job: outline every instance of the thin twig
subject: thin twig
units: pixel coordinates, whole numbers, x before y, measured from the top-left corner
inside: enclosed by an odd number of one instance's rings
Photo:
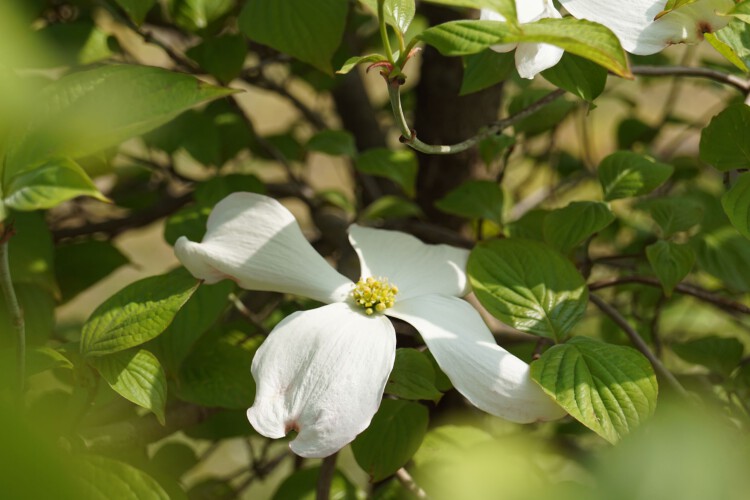
[[[331,486],[336,469],[337,452],[323,459],[321,466],[316,489],[316,500],[329,500]]]
[[[661,375],[675,390],[679,394],[683,396],[687,396],[687,392],[675,377],[650,350],[648,346],[638,333],[616,309],[600,297],[594,294],[590,294],[589,299],[593,303],[604,313],[612,319],[626,334],[632,343],[651,363],[655,371]]]
[[[680,76],[704,78],[708,79],[731,86],[744,93],[750,92],[750,80],[745,79],[732,74],[722,72],[714,69],[682,66],[632,66],[632,72],[634,75],[647,76]]]
[[[23,311],[19,303],[13,286],[11,273],[9,263],[9,247],[8,242],[13,230],[6,226],[0,233],[0,284],[6,305],[17,340],[16,352],[18,395],[19,399],[23,398],[25,387],[25,380],[26,340],[24,316]],[[0,228],[3,226],[0,222]]]
[[[712,304],[724,310],[750,315],[750,307],[740,303],[695,286],[681,283],[675,286],[674,291],[687,295],[693,296],[701,300]],[[655,278],[640,276],[627,276],[603,280],[589,284],[589,290],[593,291],[616,286],[628,284],[640,284],[658,288],[662,287],[661,283]]]
[[[402,134],[401,141],[416,150],[428,154],[455,154],[469,149],[484,139],[494,135],[524,119],[565,94],[565,89],[556,89],[524,109],[515,114],[491,124],[480,133],[464,141],[451,145],[428,145],[417,138],[416,131],[412,130],[408,124],[402,107],[400,91],[401,82],[397,79],[388,80],[387,86],[393,113]]]
[[[396,477],[407,490],[414,495],[417,499],[427,499],[429,498],[425,491],[417,484],[407,470],[402,467],[396,471]]]

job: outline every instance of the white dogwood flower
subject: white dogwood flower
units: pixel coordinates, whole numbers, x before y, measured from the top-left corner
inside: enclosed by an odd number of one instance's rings
[[[234,193],[217,204],[208,219],[206,235],[200,244],[181,237],[174,246],[177,257],[193,275],[209,284],[230,278],[246,289],[290,293],[315,299],[326,304],[316,309],[294,313],[279,323],[259,348],[251,365],[257,388],[254,404],[248,411],[249,421],[261,435],[280,439],[293,429],[299,433],[289,446],[296,454],[306,457],[324,457],[338,451],[367,427],[380,404],[385,386],[394,363],[396,343],[395,330],[386,315],[412,323],[456,388],[474,405],[487,412],[519,423],[553,419],[565,414],[530,378],[528,365],[498,346],[477,311],[460,297],[469,292],[465,268],[468,251],[444,245],[428,245],[405,233],[351,226],[348,235],[360,261],[362,279],[356,284],[337,272],[309,245],[292,214],[273,198],[251,193]]]
[[[515,62],[518,73],[522,78],[531,79],[539,73],[557,64],[560,60],[564,52],[561,48],[550,44],[538,43],[509,43],[490,46],[491,49],[497,52],[509,52],[516,49]],[[518,22],[522,24],[538,21],[543,18],[561,18],[560,13],[555,9],[551,0],[516,0]],[[506,18],[500,14],[490,9],[482,9],[480,13],[480,20],[497,21],[505,22]]]
[[[667,0],[630,0],[626,2],[614,0],[560,0],[560,4],[575,17],[600,23],[612,30],[619,39],[624,49],[633,54],[644,55],[653,54],[662,50],[669,45],[681,43],[695,43],[702,40],[705,33],[712,32],[724,27],[732,18],[722,15],[731,9],[735,4],[734,0],[700,0],[687,4],[660,16],[667,4]]]

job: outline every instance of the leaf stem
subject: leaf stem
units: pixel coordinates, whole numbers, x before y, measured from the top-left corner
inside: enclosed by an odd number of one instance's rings
[[[655,371],[661,375],[673,388],[677,393],[684,397],[688,397],[688,393],[676,378],[651,351],[648,346],[638,333],[614,307],[595,294],[590,294],[589,297],[591,302],[595,304],[599,309],[613,320],[626,334],[633,344],[651,363]]]
[[[16,352],[18,395],[22,399],[25,388],[25,378],[26,342],[25,325],[23,311],[20,306],[13,286],[9,263],[9,247],[8,243],[12,230],[6,227],[4,231],[0,236],[0,285],[10,317],[12,325],[16,335],[17,343]]]
[[[414,495],[417,499],[427,499],[429,498],[425,491],[415,482],[413,478],[406,469],[402,467],[396,471],[396,477],[407,490]]]
[[[414,130],[410,129],[403,110],[400,93],[401,82],[397,78],[387,80],[389,96],[394,116],[402,134],[401,141],[417,151],[428,154],[454,154],[462,152],[474,146],[482,140],[497,134],[532,114],[565,94],[565,90],[557,89],[544,96],[526,108],[511,116],[493,123],[476,135],[464,141],[451,145],[429,145],[418,139]]]
[[[388,35],[384,12],[384,0],[378,0],[378,14],[379,28],[382,41],[387,58],[390,63],[395,65],[395,62]]]

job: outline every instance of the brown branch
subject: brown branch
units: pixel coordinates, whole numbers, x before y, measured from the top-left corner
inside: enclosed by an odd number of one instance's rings
[[[683,396],[687,396],[687,392],[676,378],[651,351],[648,346],[638,333],[616,309],[600,297],[594,294],[590,294],[589,299],[593,303],[604,313],[612,319],[626,334],[635,348],[639,350],[651,363],[655,371],[661,375],[675,390],[679,394]]]
[[[731,86],[746,94],[750,91],[750,80],[716,70],[705,68],[678,66],[632,66],[632,72],[634,75],[647,76],[682,76],[702,78],[708,79]]]
[[[693,296],[701,300],[712,304],[727,311],[750,315],[750,307],[743,304],[721,296],[704,289],[688,284],[677,284],[674,290],[682,294]],[[662,287],[661,283],[655,278],[639,276],[627,276],[598,281],[589,285],[589,290],[594,291],[615,286],[627,284],[640,284],[660,288]]]
[[[321,466],[316,489],[316,500],[329,500],[331,485],[335,474],[336,468],[337,452],[323,459]]]

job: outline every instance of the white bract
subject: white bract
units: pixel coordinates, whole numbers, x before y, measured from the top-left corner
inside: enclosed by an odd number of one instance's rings
[[[539,73],[557,64],[563,55],[564,50],[551,44],[537,43],[512,43],[495,45],[489,47],[496,52],[509,52],[516,48],[515,62],[518,73],[522,78],[531,79]],[[522,24],[538,21],[543,18],[561,18],[560,14],[554,7],[551,0],[516,0],[518,22]],[[500,14],[490,9],[481,9],[480,20],[497,21],[505,22],[506,18]]]
[[[735,4],[734,0],[701,0],[682,6],[655,19],[665,8],[668,0],[630,0],[626,2],[614,0],[560,0],[560,4],[575,17],[592,21],[605,25],[616,34],[625,50],[633,54],[644,55],[653,54],[662,50],[669,45],[680,43],[693,43],[701,41],[705,33],[716,31],[724,26],[730,21],[731,17],[721,15],[730,10]]]
[[[558,418],[565,413],[530,378],[528,365],[498,346],[477,311],[460,297],[469,292],[465,269],[468,251],[444,245],[428,245],[407,234],[352,225],[349,229],[349,239],[360,260],[362,280],[356,285],[331,267],[306,241],[293,215],[273,198],[251,193],[235,193],[222,200],[211,212],[202,244],[181,237],[174,246],[177,257],[193,275],[209,284],[228,278],[248,289],[304,295],[327,304],[316,309],[294,313],[278,324],[259,348],[251,365],[257,388],[254,404],[248,411],[249,421],[261,435],[279,439],[294,429],[298,434],[289,447],[303,457],[325,457],[337,451],[367,428],[380,403],[395,358],[396,336],[388,315],[411,323],[418,331],[453,384],[469,401],[484,411],[520,423]]]

